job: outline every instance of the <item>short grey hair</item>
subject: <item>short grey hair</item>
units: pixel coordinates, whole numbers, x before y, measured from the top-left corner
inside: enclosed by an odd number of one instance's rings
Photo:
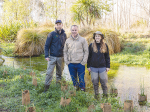
[[[72,27],[77,27],[78,29],[78,26],[76,25],[72,25],[70,29],[71,31],[72,29]]]

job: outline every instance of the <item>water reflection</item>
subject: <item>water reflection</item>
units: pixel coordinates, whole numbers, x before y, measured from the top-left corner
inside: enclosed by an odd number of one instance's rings
[[[45,72],[47,67],[47,62],[44,58],[44,56],[39,57],[35,57],[27,58],[29,57],[21,58],[17,58],[11,57],[1,56],[5,59],[5,63],[2,65],[14,66],[16,68],[22,67],[23,68],[30,68],[41,71]]]
[[[44,56],[37,57],[33,57],[29,58],[30,57],[18,58],[10,57],[2,56],[5,60],[4,64],[2,65],[12,66],[16,68],[20,68],[19,67],[31,69],[31,68],[37,70],[41,72],[41,74],[42,74],[46,73],[47,67],[47,61],[46,61]],[[65,65],[63,73],[63,77],[65,77],[65,79],[70,80],[71,80],[71,78],[69,74],[68,67]],[[55,77],[55,76],[54,74],[54,79]],[[54,73],[55,74],[55,70]]]
[[[140,94],[140,85],[142,82],[142,81],[144,77],[144,81],[145,95],[146,93],[148,97],[147,100],[149,103],[150,101],[150,70],[149,70],[145,67],[135,67],[123,65],[122,64],[119,68],[117,76],[113,81],[115,86],[118,90],[118,98],[119,96],[121,101],[123,104],[124,100],[130,99],[133,100],[134,104],[134,107],[136,107],[137,105],[138,111],[142,112],[144,108],[145,111],[143,112],[150,112],[150,108],[149,108],[146,106],[144,106],[141,108],[138,103],[138,94]]]

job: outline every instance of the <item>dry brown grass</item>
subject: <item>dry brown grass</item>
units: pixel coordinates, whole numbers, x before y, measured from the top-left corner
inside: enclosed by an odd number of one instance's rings
[[[37,56],[44,53],[44,47],[47,35],[48,35],[48,33],[52,31],[53,30],[51,30],[47,28],[42,28],[44,29],[22,29],[18,32],[17,39],[15,47],[15,49],[14,53],[19,56]]]
[[[107,29],[108,30],[99,28],[93,28],[93,29],[89,27],[84,27],[86,28],[81,29],[79,34],[85,38],[86,38],[86,39],[88,42],[89,45],[92,41],[93,43],[93,33],[97,31],[101,31],[104,35],[105,36],[104,40],[107,45],[108,45],[109,49],[109,53],[111,54],[116,53],[121,51],[121,48],[120,41],[116,32],[112,31]]]

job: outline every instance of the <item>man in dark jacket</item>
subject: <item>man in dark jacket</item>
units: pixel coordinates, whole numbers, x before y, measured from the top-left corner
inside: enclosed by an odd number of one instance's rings
[[[52,32],[48,34],[47,39],[45,45],[45,58],[48,62],[47,73],[46,72],[45,87],[45,91],[44,89],[45,93],[49,88],[50,84],[52,80],[54,68],[56,65],[56,83],[60,81],[61,79],[62,72],[64,68],[64,65],[63,50],[66,39],[66,35],[64,30],[62,29],[63,25],[61,20],[56,20],[55,25],[55,31]],[[49,56],[50,54],[50,58]]]

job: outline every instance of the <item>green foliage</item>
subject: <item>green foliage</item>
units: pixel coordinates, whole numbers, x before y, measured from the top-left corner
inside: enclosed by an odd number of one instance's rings
[[[15,55],[13,53],[15,47],[15,43],[11,42],[9,43],[3,42],[1,43],[2,51],[2,55],[9,56],[11,57]]]
[[[131,26],[131,28],[144,26],[145,28],[147,25],[147,21],[143,19],[142,19],[135,21]]]
[[[12,22],[16,22],[16,21],[20,22],[24,24],[24,26],[28,26],[26,25],[28,24],[30,19],[31,19],[30,15],[32,10],[31,11],[30,0],[4,0],[3,7],[4,12],[5,12],[3,16],[3,19],[6,23],[6,21],[9,22],[7,21]]]
[[[87,25],[91,25],[96,19],[100,19],[102,15],[102,13],[110,12],[110,5],[112,5],[108,3],[108,1],[103,2],[96,0],[77,0],[71,8],[71,10],[73,14],[73,20],[79,23],[83,23],[81,24],[85,25],[85,20],[87,24]]]
[[[141,80],[140,84],[141,82],[140,87],[141,94],[139,95],[144,96],[145,96],[144,91],[145,90],[144,85],[144,77],[143,80]]]
[[[149,45],[150,47],[149,39],[145,38],[147,39],[140,38],[142,37],[137,37],[137,36],[133,38],[126,36],[125,37],[121,37],[121,38],[125,38],[124,39],[122,43],[122,51],[120,53],[114,54],[110,56],[111,62],[120,63],[129,64],[136,65],[140,65],[149,66],[150,64],[150,59],[149,61],[150,55],[150,50],[148,49],[150,49]]]
[[[22,26],[23,25],[17,22],[13,22],[15,23],[7,24],[0,25],[0,39],[7,41],[9,40],[10,41],[15,40],[17,36],[17,31],[21,29],[20,28],[24,27]]]
[[[51,2],[48,1],[50,0],[44,0],[43,4],[44,2],[44,8],[45,14],[47,17],[52,19],[55,20],[59,17],[57,16],[60,15],[63,9],[62,10],[62,6],[63,6],[65,2],[61,0],[51,0]]]
[[[144,50],[145,50],[145,45],[144,45],[140,43],[132,42],[133,43],[129,42],[127,44],[126,42],[124,46],[126,47],[123,48],[124,52],[130,53],[134,54],[132,53],[138,53],[139,51],[139,53]]]
[[[6,60],[2,58],[1,53],[2,55],[2,50],[3,50],[0,45],[0,67],[5,61]]]
[[[41,75],[38,71],[34,71],[36,74],[38,85],[37,87],[33,86],[32,83],[32,76],[31,76],[28,74],[32,71],[28,69],[24,70],[20,68],[16,69],[15,69],[12,67],[10,67],[4,66],[0,68],[0,74],[4,74],[2,73],[7,70],[7,73],[9,74],[4,75],[0,75],[0,89],[1,93],[0,96],[2,99],[0,102],[0,108],[1,106],[3,110],[15,111],[16,112],[21,112],[25,111],[26,107],[33,106],[33,103],[35,107],[37,112],[42,110],[44,112],[71,112],[76,112],[78,108],[79,111],[86,112],[89,105],[93,104],[97,106],[96,110],[95,111],[101,110],[102,111],[100,108],[100,103],[103,103],[107,101],[104,99],[100,100],[102,101],[97,101],[95,100],[93,95],[87,92],[79,91],[76,92],[76,96],[72,96],[71,98],[71,102],[68,106],[64,107],[60,106],[60,101],[62,92],[60,88],[60,85],[56,85],[55,82],[55,78],[52,82],[49,90],[45,93],[43,93],[44,89],[44,85],[45,75]],[[22,96],[21,95],[22,90],[29,90],[30,96],[30,101],[31,101],[30,105],[26,106],[23,106],[21,100]],[[112,108],[113,110],[122,108],[121,107],[121,106],[118,99],[115,99],[110,97],[109,101],[113,106]],[[20,76],[21,75],[24,77],[20,78]]]

